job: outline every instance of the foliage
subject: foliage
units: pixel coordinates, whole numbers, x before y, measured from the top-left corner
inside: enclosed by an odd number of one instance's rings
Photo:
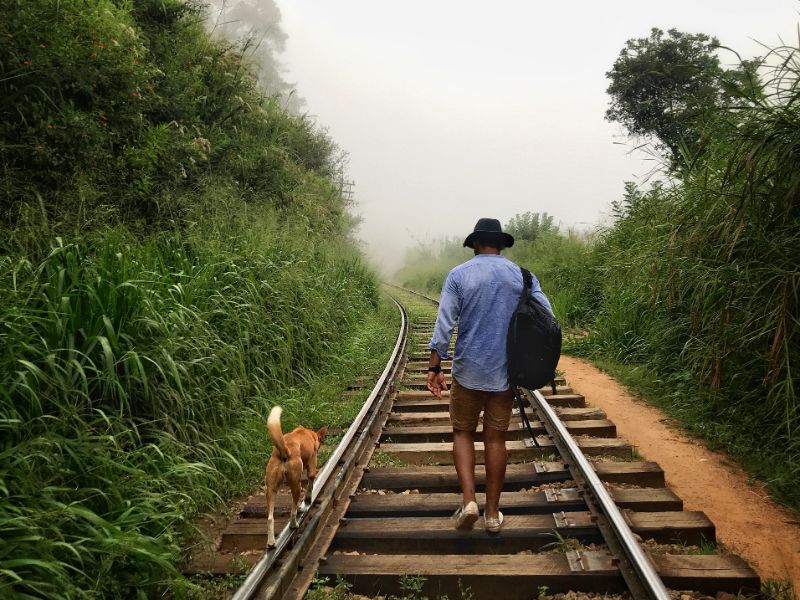
[[[507,257],[532,271],[538,278],[559,319],[565,324],[574,325],[584,322],[594,311],[594,297],[597,293],[597,282],[593,276],[591,267],[594,257],[590,250],[588,237],[572,231],[561,233],[553,223],[553,218],[545,213],[526,212],[514,216],[503,228],[516,237],[514,247],[502,251]],[[447,272],[456,265],[471,259],[473,250],[462,247],[462,240],[458,238],[437,240],[408,250],[404,266],[394,275],[395,280],[407,287],[438,295]]]
[[[603,272],[602,304],[590,342],[593,350],[622,363],[643,365],[669,383],[667,406],[680,414],[697,431],[733,452],[757,476],[768,480],[781,499],[800,507],[800,448],[797,368],[792,359],[800,355],[800,276],[799,175],[800,154],[797,49],[777,48],[770,57],[777,67],[764,75],[758,93],[741,94],[736,107],[718,111],[704,126],[705,147],[679,181],[654,186],[645,193],[628,186],[624,200],[615,206],[618,218],[598,246]]]
[[[533,242],[541,235],[555,232],[559,229],[553,223],[553,217],[545,213],[527,212],[523,214],[517,214],[511,218],[504,229],[515,238],[515,243],[519,241],[524,241]]]
[[[306,600],[349,600],[354,597],[351,591],[352,585],[343,578],[338,576],[332,588],[326,578],[315,578],[312,582],[312,584],[305,597]]]
[[[456,265],[469,259],[473,249],[463,248],[463,238],[452,237],[448,238],[437,239],[427,243],[422,243],[407,250],[403,267],[394,276],[394,280],[407,287],[439,296],[441,286],[448,271]]]
[[[199,5],[178,0],[77,0],[67,3],[44,0],[4,0],[0,6],[0,354],[0,597],[77,598],[155,596],[175,582],[182,543],[193,533],[191,518],[255,486],[268,448],[262,420],[275,402],[284,405],[286,425],[344,425],[353,410],[335,399],[343,381],[358,370],[374,371],[395,316],[378,301],[377,283],[349,239],[352,220],[336,184],[342,153],[313,121],[288,114],[277,100],[264,95],[238,49],[208,37]]]
[[[672,29],[666,31],[653,27],[648,38],[629,39],[611,69],[606,75],[610,81],[607,91],[611,97],[611,105],[606,113],[607,120],[621,123],[632,135],[656,137],[673,159],[696,151],[700,142],[703,119],[731,101],[730,86],[748,80],[754,66],[747,62],[740,68],[725,72],[715,52],[719,45],[718,40],[705,34],[691,34]]]
[[[22,207],[42,196],[50,218],[83,215],[97,220],[98,209],[129,221],[159,226],[185,222],[197,189],[207,186],[210,178],[225,177],[249,203],[269,203],[287,207],[301,204],[305,191],[337,196],[330,178],[342,168],[341,156],[329,138],[306,117],[288,118],[278,99],[266,97],[242,55],[232,44],[213,41],[206,33],[200,5],[176,0],[145,0],[131,4],[112,0],[76,0],[68,5],[47,0],[5,1],[2,10],[4,27],[0,39],[0,163],[4,172],[0,193],[0,221],[13,222]],[[320,227],[337,227],[344,218],[341,199],[302,213]]]
[[[276,400],[287,407],[287,428],[302,414],[307,423],[322,425],[325,414],[317,382],[324,372],[348,373],[332,360],[366,312],[374,310],[376,299],[373,279],[356,258],[344,259],[323,242],[267,226],[266,217],[241,213],[243,218],[229,227],[244,233],[238,238],[230,231],[213,239],[207,230],[187,238],[161,235],[140,243],[123,230],[102,231],[85,241],[57,241],[48,257],[36,264],[23,257],[3,260],[0,371],[3,453],[0,457],[4,494],[0,500],[0,526],[4,541],[0,567],[11,576],[2,583],[3,597],[25,592],[40,596],[124,595],[127,590],[164,585],[177,557],[187,518],[252,485],[263,465],[266,445],[262,419]]]

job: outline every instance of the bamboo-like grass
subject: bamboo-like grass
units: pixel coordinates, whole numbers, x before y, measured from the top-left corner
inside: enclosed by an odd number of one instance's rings
[[[800,507],[800,450],[797,359],[800,351],[800,125],[798,48],[778,47],[766,59],[760,84],[742,90],[738,105],[712,115],[704,130],[704,148],[690,159],[678,180],[643,193],[630,190],[615,226],[607,232],[598,250],[605,268],[601,310],[591,344],[605,356],[629,365],[644,365],[661,384],[649,386],[665,407],[682,416],[691,429],[732,452],[754,475],[767,481],[777,496],[793,506]]]
[[[284,405],[284,426],[345,426],[354,408],[336,394],[353,374],[379,373],[387,338],[396,334],[392,316],[379,301],[374,274],[364,266],[351,236],[354,223],[337,182],[343,177],[344,157],[329,136],[308,117],[287,113],[283,99],[266,96],[243,47],[213,40],[204,25],[202,3],[180,0],[76,0],[70,3],[33,0],[0,6],[0,221],[0,598],[152,597],[180,589],[176,564],[192,534],[191,519],[238,493],[255,490],[268,448],[263,421],[274,402]]]
[[[81,597],[124,595],[165,585],[174,574],[179,541],[188,531],[186,519],[241,490],[260,471],[267,447],[262,420],[276,399],[285,404],[287,429],[302,417],[304,424],[320,425],[338,412],[335,406],[315,404],[310,393],[321,374],[336,372],[354,328],[378,306],[374,275],[343,250],[312,239],[298,240],[296,230],[280,234],[266,216],[249,216],[260,228],[229,239],[226,252],[210,251],[199,234],[188,244],[176,235],[139,241],[116,229],[98,233],[90,241],[55,240],[52,250],[39,264],[3,256],[0,274],[0,428],[3,442],[0,457],[0,563],[2,596]]]

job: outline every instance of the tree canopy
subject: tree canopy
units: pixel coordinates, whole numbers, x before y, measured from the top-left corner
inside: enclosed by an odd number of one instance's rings
[[[607,91],[611,97],[611,104],[606,113],[607,120],[620,123],[633,135],[654,136],[662,150],[666,150],[676,159],[684,149],[693,150],[700,138],[700,123],[704,114],[720,106],[727,97],[723,76],[725,72],[714,50],[719,47],[718,39],[702,33],[692,34],[671,29],[666,32],[654,27],[648,37],[628,40],[611,69],[606,75],[610,81]]]
[[[553,217],[546,213],[528,212],[517,214],[509,220],[506,226],[506,231],[514,236],[515,240],[535,241],[541,234],[550,231],[556,231],[558,227],[553,224]]]

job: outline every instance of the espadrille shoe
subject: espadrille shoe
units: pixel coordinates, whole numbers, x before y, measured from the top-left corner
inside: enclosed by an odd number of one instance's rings
[[[453,515],[453,519],[455,522],[455,528],[464,531],[471,530],[479,517],[479,511],[477,503],[472,501],[465,506],[460,507]]]
[[[498,512],[497,517],[489,518],[485,518],[485,529],[489,532],[496,533],[501,530],[504,519],[502,512]]]

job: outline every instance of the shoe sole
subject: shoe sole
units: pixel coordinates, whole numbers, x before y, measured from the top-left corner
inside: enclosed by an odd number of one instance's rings
[[[461,531],[473,529],[474,525],[477,521],[480,515],[476,514],[466,513],[458,522],[457,520],[456,529]]]

